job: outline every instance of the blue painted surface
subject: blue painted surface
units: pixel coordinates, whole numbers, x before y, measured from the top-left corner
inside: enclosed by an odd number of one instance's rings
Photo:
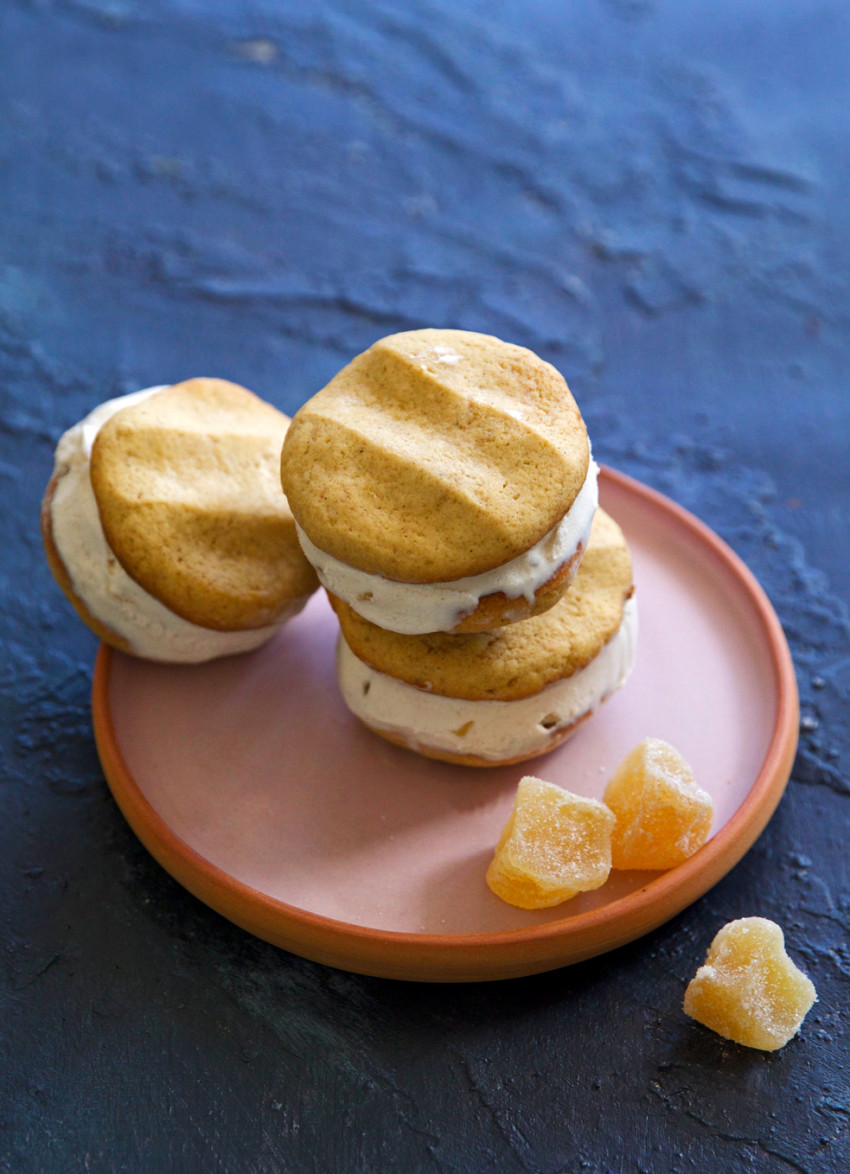
[[[847,1032],[850,635],[848,629],[850,242],[850,13],[838,0],[709,5],[632,0],[311,3],[84,0],[8,1],[0,7],[0,426],[3,821],[0,836],[4,1083],[0,1167],[7,1170],[536,1171],[846,1170],[850,1166]],[[385,333],[424,324],[485,330],[532,347],[563,370],[585,412],[597,455],[680,499],[730,541],[759,575],[783,619],[797,664],[803,708],[802,744],[789,790],[767,832],[728,879],[666,927],[613,955],[543,977],[474,988],[407,986],[345,975],[286,955],[237,931],[182,892],[143,852],[110,801],[91,741],[88,693],[95,645],[49,579],[37,532],[37,512],[59,433],[100,400],[130,389],[207,373],[236,379],[291,412],[356,352]],[[821,994],[799,1040],[772,1057],[730,1046],[683,1019],[681,993],[718,925],[753,911],[777,919]]]

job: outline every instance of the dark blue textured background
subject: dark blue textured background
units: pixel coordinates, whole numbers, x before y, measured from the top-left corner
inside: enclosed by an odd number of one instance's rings
[[[847,377],[850,324],[850,11],[840,0],[721,2],[642,0],[359,0],[0,0],[0,438],[2,633],[0,1168],[11,1171],[618,1171],[846,1171],[850,1166],[848,867],[850,644],[850,400]],[[670,493],[728,539],[762,579],[786,628],[797,664],[803,709],[800,750],[789,790],[764,836],[728,879],[665,928],[609,956],[537,978],[460,989],[407,985],[347,975],[289,956],[238,931],[186,895],[145,855],[110,800],[91,741],[88,688],[95,645],[49,579],[37,532],[37,512],[59,434],[103,398],[203,373],[236,379],[291,412],[355,353],[385,333],[425,324],[484,330],[532,347],[563,370],[586,416],[597,456]],[[720,923],[752,912],[776,918],[821,995],[798,1040],[771,1056],[730,1045],[683,1018],[681,994]]]

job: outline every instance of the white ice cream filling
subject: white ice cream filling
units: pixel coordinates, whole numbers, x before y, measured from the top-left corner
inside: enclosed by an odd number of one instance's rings
[[[638,626],[636,601],[633,597],[625,603],[620,627],[589,664],[529,697],[509,701],[457,699],[420,689],[372,668],[357,658],[340,634],[337,645],[337,676],[342,695],[350,711],[367,725],[397,737],[412,749],[425,748],[500,762],[541,752],[547,748],[555,735],[594,710],[626,682],[634,662]]]
[[[251,650],[269,640],[280,624],[302,609],[307,597],[293,602],[276,625],[235,631],[222,631],[205,628],[181,618],[151,595],[127,574],[106,542],[90,477],[89,462],[94,439],[102,425],[119,410],[139,402],[169,386],[161,385],[104,402],[62,436],[56,449],[55,466],[57,481],[51,504],[51,523],[54,543],[71,581],[73,591],[94,618],[128,643],[135,654],[146,659],[176,663],[195,663]]]
[[[448,582],[426,583],[406,583],[356,569],[318,548],[296,524],[299,541],[306,556],[313,565],[323,586],[350,605],[359,615],[382,628],[404,634],[422,634],[440,631],[452,631],[463,618],[476,610],[481,599],[495,593],[503,593],[509,599],[524,599],[531,604],[537,591],[581,548],[586,548],[594,515],[598,505],[598,467],[591,457],[585,480],[570,509],[557,525],[530,549],[507,563],[483,573]]]

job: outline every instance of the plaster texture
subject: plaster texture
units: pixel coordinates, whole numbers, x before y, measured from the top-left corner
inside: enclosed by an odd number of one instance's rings
[[[850,1169],[850,1060],[848,1056],[850,735],[850,480],[848,476],[850,297],[849,9],[837,0],[699,4],[694,0],[463,1],[315,0],[314,4],[183,0],[9,0],[0,7],[0,589],[0,672],[3,820],[0,824],[2,1171],[258,1171],[742,1172],[817,1174]],[[251,938],[193,900],[162,872],[126,827],[105,786],[93,745],[88,698],[95,645],[51,582],[39,543],[37,513],[59,435],[101,400],[156,383],[212,374],[243,383],[290,413],[375,337],[425,324],[488,331],[533,348],[563,371],[586,417],[596,457],[670,494],[728,539],[764,584],[785,627],[797,666],[802,705],[801,746],[787,793],[765,833],[737,868],[698,903],[649,936],[602,958],[539,977],[471,987],[428,987],[357,977],[302,960]],[[754,913],[782,924],[790,953],[814,979],[820,999],[793,1043],[768,1056],[727,1043],[682,1016],[682,994],[721,923]]]

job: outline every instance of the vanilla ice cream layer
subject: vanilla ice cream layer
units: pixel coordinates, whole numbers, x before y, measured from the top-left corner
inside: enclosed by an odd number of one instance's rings
[[[502,593],[509,599],[523,598],[531,605],[537,592],[581,547],[586,548],[594,515],[598,505],[598,467],[591,457],[585,480],[571,508],[560,522],[534,546],[518,557],[487,572],[453,581],[432,583],[404,583],[356,569],[319,549],[296,524],[299,540],[306,557],[313,565],[321,582],[329,591],[349,604],[359,615],[384,629],[404,634],[422,634],[440,631],[451,632],[462,619],[476,610],[481,599],[491,594]]]
[[[510,701],[457,699],[422,690],[374,669],[357,658],[340,635],[337,646],[337,675],[342,694],[350,710],[367,725],[398,737],[413,750],[423,748],[491,760],[495,763],[545,751],[558,731],[567,728],[592,711],[625,683],[634,661],[638,624],[635,598],[626,602],[620,627],[590,663],[567,678],[549,685],[530,697]]]
[[[278,625],[249,630],[221,631],[204,628],[181,618],[143,589],[124,571],[105,539],[91,482],[89,464],[93,442],[100,428],[113,414],[166,388],[162,385],[104,402],[60,438],[55,457],[57,481],[50,508],[53,539],[75,593],[95,619],[126,641],[135,654],[146,659],[176,663],[196,663],[257,648],[271,637]],[[294,602],[278,623],[301,611],[307,597]]]

